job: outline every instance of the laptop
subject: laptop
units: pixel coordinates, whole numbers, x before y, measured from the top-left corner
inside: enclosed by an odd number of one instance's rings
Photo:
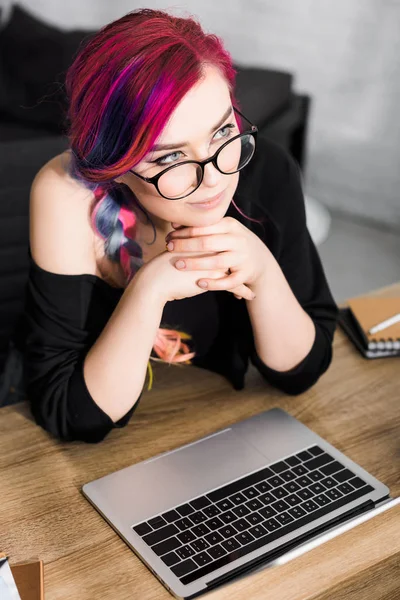
[[[85,484],[82,489],[84,495],[174,597],[189,600],[255,571],[281,564],[390,507],[400,500],[391,498],[389,488],[291,415],[279,408],[273,408],[215,432],[191,443],[161,454]]]

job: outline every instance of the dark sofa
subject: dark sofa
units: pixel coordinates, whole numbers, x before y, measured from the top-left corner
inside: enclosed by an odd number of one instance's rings
[[[67,148],[64,120],[66,101],[63,87],[64,75],[80,44],[92,32],[84,31],[64,31],[44,23],[16,4],[9,20],[0,30],[0,406],[23,398],[20,386],[21,374],[18,345],[18,327],[24,303],[24,292],[28,271],[29,217],[29,192],[32,180],[42,165],[54,156]],[[290,151],[304,171],[307,127],[310,100],[308,96],[293,93],[293,76],[289,73],[274,70],[237,66],[237,96],[244,113],[259,127],[260,133],[272,139]]]

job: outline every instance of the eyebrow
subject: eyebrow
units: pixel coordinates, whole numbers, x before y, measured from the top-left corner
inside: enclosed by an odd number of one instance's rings
[[[168,144],[162,144],[154,145],[151,151],[156,152],[162,150],[168,150],[175,149],[181,147],[187,146],[190,142],[180,142],[182,143]],[[216,125],[210,130],[210,135],[223,124],[225,120],[229,117],[234,107],[230,106]]]

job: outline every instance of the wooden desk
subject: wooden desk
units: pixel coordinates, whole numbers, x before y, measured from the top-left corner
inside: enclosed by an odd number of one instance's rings
[[[0,414],[0,549],[7,553],[11,564],[40,557],[45,563],[45,595],[47,600],[78,599],[83,600],[168,599],[172,597],[81,494],[81,487],[84,483],[162,452],[176,448],[235,422],[276,406],[282,407],[386,484],[395,498],[400,494],[399,468],[400,396],[400,362],[398,358],[367,360],[360,355],[338,326],[334,341],[334,356],[331,366],[313,388],[299,396],[288,396],[268,386],[253,367],[248,372],[245,389],[238,393],[220,376],[195,367],[179,368],[157,365],[155,384],[151,392],[146,392],[129,425],[125,429],[115,431],[99,445],[57,442],[33,422],[26,404],[3,408]],[[286,564],[254,574],[210,593],[207,597],[218,599],[319,600],[363,600],[394,599],[400,597],[400,510],[397,506]],[[381,295],[400,295],[400,283],[374,292]]]

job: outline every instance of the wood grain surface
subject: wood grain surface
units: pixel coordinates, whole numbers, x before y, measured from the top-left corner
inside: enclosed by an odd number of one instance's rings
[[[0,412],[0,550],[7,554],[10,564],[37,559],[44,560],[46,600],[78,599],[83,600],[168,599],[172,597],[146,567],[84,498],[80,490],[84,483],[182,445],[273,407],[280,407],[298,419],[388,486],[394,498],[400,494],[400,362],[399,358],[367,360],[361,356],[338,325],[335,335],[332,365],[310,390],[298,396],[288,396],[267,384],[252,366],[248,371],[245,390],[238,392],[221,376],[196,367],[155,365],[155,384],[151,392],[144,392],[141,402],[127,427],[113,431],[101,444],[63,443],[55,440],[35,424],[25,403],[3,408]],[[394,600],[400,598],[400,507],[397,506],[287,563],[246,577],[208,594],[212,599],[325,600]],[[378,295],[400,295],[400,283],[371,293]]]

